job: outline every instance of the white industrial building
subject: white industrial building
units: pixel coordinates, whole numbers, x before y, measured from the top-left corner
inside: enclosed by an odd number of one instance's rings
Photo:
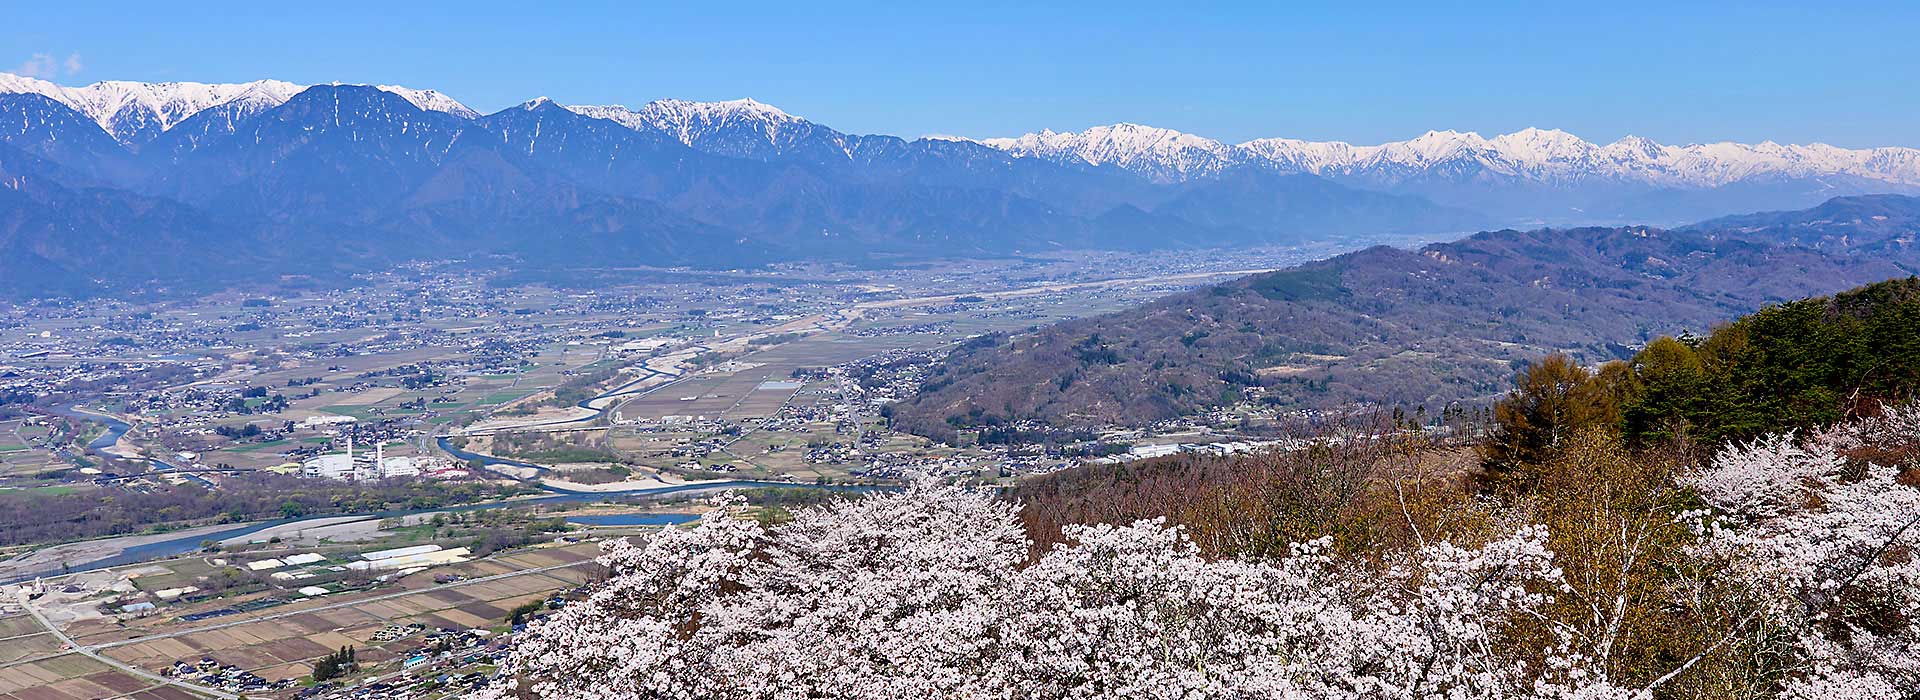
[[[355,454],[353,439],[349,434],[345,453],[320,455],[307,460],[302,464],[301,475],[305,477],[344,480],[372,480],[419,475],[423,469],[415,458],[405,456],[385,457],[382,445],[377,443],[371,454],[364,452]]]
[[[437,545],[419,545],[410,547],[370,552],[361,555],[364,561],[347,563],[346,568],[357,570],[401,570],[469,561],[471,552],[467,547],[444,549]]]
[[[301,427],[308,429],[316,429],[324,427],[350,424],[355,423],[358,419],[351,416],[337,415],[323,415],[308,417],[300,423]]]
[[[650,337],[628,341],[615,346],[616,351],[624,353],[647,353],[674,345],[681,341],[677,338],[667,337]]]

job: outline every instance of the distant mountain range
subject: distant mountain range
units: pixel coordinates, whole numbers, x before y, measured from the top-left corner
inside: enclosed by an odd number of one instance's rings
[[[954,351],[917,397],[892,409],[900,426],[923,434],[948,438],[959,428],[1001,425],[1024,419],[1060,426],[1140,425],[1202,411],[1250,395],[1288,409],[1329,409],[1369,403],[1438,412],[1453,401],[1483,401],[1505,391],[1515,363],[1566,350],[1588,363],[1629,356],[1631,346],[1665,334],[1706,331],[1709,325],[1772,304],[1920,273],[1920,197],[1883,195],[1835,199],[1809,210],[1732,217],[1671,230],[1639,226],[1488,232],[1415,250],[1378,247],[1173,296],[1132,309],[1059,324],[1010,337],[986,336]]]
[[[522,265],[644,264],[730,267],[801,258],[880,263],[915,256],[1008,255],[1060,249],[1135,249],[1282,244],[1344,236],[1467,232],[1517,221],[1696,218],[1805,205],[1835,193],[1910,191],[1919,179],[1913,150],[1721,145],[1676,148],[1635,141],[1594,148],[1559,132],[1530,132],[1484,141],[1470,134],[1434,134],[1403,144],[1368,147],[1271,140],[1228,146],[1199,137],[1128,125],[1002,141],[846,134],[751,100],[703,103],[664,99],[638,107],[564,106],[543,98],[484,116],[441,93],[395,86],[106,82],[76,88],[0,73],[0,295],[88,294],[130,289],[180,291],[293,275],[325,278],[419,258],[509,261]]]
[[[1119,124],[1063,133],[1048,131],[980,141],[1012,153],[1065,163],[1115,167],[1161,183],[1192,181],[1246,168],[1315,175],[1354,187],[1422,196],[1442,204],[1470,208],[1504,219],[1534,219],[1544,223],[1675,222],[1743,210],[1808,205],[1836,195],[1882,192],[1920,193],[1920,148],[1845,149],[1822,144],[1802,145],[1717,143],[1670,146],[1632,135],[1606,145],[1590,143],[1563,131],[1531,128],[1489,139],[1472,132],[1430,131],[1412,140],[1369,146],[1278,138],[1259,139],[1233,145],[1190,134],[1134,124]]]

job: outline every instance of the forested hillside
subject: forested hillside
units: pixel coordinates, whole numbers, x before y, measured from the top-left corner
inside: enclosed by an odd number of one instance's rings
[[[1225,560],[1298,561],[1301,542],[1317,542],[1340,561],[1402,562],[1436,542],[1477,543],[1522,521],[1540,529],[1563,579],[1560,600],[1524,615],[1594,648],[1587,679],[1651,691],[1617,697],[1716,698],[1811,697],[1809,687],[1840,697],[1908,697],[1920,677],[1906,661],[1919,629],[1899,611],[1920,601],[1920,567],[1904,555],[1920,522],[1920,411],[1920,280],[1908,278],[1773,306],[1720,326],[1709,337],[1660,338],[1630,359],[1584,368],[1560,354],[1532,361],[1497,406],[1495,430],[1478,443],[1387,431],[1372,440],[1327,440],[1307,449],[1231,458],[1182,456],[1125,464],[1086,466],[1024,481],[1011,494],[1036,553],[1074,545],[1074,528],[1087,524],[1121,526],[1159,517],[1176,526],[1204,556]],[[1782,605],[1769,611],[1742,608],[1761,601]],[[1347,425],[1340,434],[1368,434],[1366,425]]]
[[[1771,225],[1665,230],[1640,227],[1490,232],[1413,251],[1379,247],[1163,299],[1139,308],[1065,323],[1012,337],[985,337],[960,347],[944,362],[919,396],[895,410],[901,427],[938,438],[957,429],[1030,418],[1059,425],[1145,424],[1252,397],[1283,408],[1329,409],[1367,403],[1437,410],[1453,401],[1485,401],[1499,395],[1516,364],[1547,353],[1568,352],[1585,363],[1624,358],[1661,335],[1706,332],[1712,323],[1781,302],[1910,275],[1920,267],[1920,250],[1911,246],[1920,200],[1889,196],[1866,202],[1834,200],[1827,211],[1873,207],[1872,213],[1842,218],[1817,212],[1767,215]],[[1812,241],[1802,220],[1821,221],[1826,234]]]
[[[1723,446],[1696,460],[1684,450],[1634,446],[1603,425],[1570,432],[1523,468],[1529,479],[1482,480],[1425,457],[1437,447],[1392,434],[1198,466],[1169,462],[1068,472],[1024,485],[1014,499],[932,483],[804,509],[791,522],[770,526],[715,510],[694,527],[610,542],[602,559],[611,578],[518,635],[487,698],[897,698],[901,697],[1470,699],[1477,700],[1745,700],[1909,697],[1920,682],[1910,651],[1920,644],[1920,561],[1905,555],[1920,514],[1920,490],[1909,484],[1920,449],[1920,408],[1885,407],[1884,414],[1830,425],[1802,440],[1787,434]],[[1129,505],[1100,512],[1063,506],[1125,500]],[[1177,482],[1180,487],[1142,495],[1142,488]],[[1197,471],[1217,478],[1181,482]]]
[[[1879,405],[1911,401],[1920,390],[1920,278],[1905,278],[1873,284],[1833,295],[1774,305],[1715,328],[1708,335],[1658,338],[1627,361],[1607,363],[1590,372],[1561,357],[1535,364],[1520,375],[1518,390],[1502,406],[1506,423],[1545,426],[1495,435],[1503,454],[1526,455],[1540,451],[1556,436],[1596,423],[1613,427],[1638,445],[1674,440],[1710,445],[1775,432],[1811,428],[1871,412]]]
[[[1920,231],[1920,208],[1915,197],[1898,195],[1865,195],[1834,198],[1816,207],[1803,210],[1763,212],[1717,218],[1690,226],[1689,230],[1747,237],[1847,253],[1881,254],[1911,258],[1916,244],[1916,231]]]

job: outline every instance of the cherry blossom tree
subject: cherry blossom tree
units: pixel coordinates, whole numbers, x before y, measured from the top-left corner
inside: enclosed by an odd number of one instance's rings
[[[1763,612],[1791,634],[1801,667],[1788,679],[1786,698],[1911,697],[1920,693],[1920,561],[1913,556],[1920,529],[1920,490],[1901,483],[1899,459],[1910,459],[1920,445],[1920,405],[1888,409],[1877,417],[1837,425],[1805,436],[1773,435],[1723,449],[1704,470],[1687,480],[1721,517],[1696,512],[1703,534],[1701,556],[1723,558],[1765,603]]]
[[[1205,560],[1181,530],[1151,519],[1124,526],[1073,526],[1066,541],[1031,564],[1013,506],[981,491],[921,484],[900,493],[879,494],[799,512],[793,522],[769,529],[714,511],[691,530],[664,530],[633,543],[610,543],[602,560],[614,575],[590,597],[536,623],[516,646],[493,697],[586,698],[882,698],[921,697],[1032,698],[1386,698],[1629,697],[1584,674],[1576,657],[1562,657],[1552,669],[1529,669],[1500,653],[1502,633],[1522,609],[1543,602],[1560,580],[1542,528],[1527,527],[1472,549],[1442,542],[1422,547],[1385,571],[1354,570],[1327,555],[1327,540],[1302,543],[1279,561]]]
[[[1033,557],[1015,505],[984,491],[926,483],[798,511],[793,521],[767,528],[717,508],[695,526],[607,544],[601,559],[612,575],[588,597],[534,623],[517,641],[487,697],[782,700],[806,698],[1265,699],[1642,700],[1715,653],[1759,639],[1786,638],[1786,671],[1759,679],[1739,695],[1795,698],[1908,697],[1920,681],[1920,568],[1911,552],[1920,521],[1920,491],[1899,482],[1898,460],[1920,448],[1920,409],[1910,408],[1800,436],[1779,435],[1730,446],[1676,483],[1670,477],[1656,485],[1662,503],[1688,490],[1708,506],[1662,522],[1679,524],[1695,561],[1632,604],[1717,611],[1693,618],[1708,627],[1698,652],[1628,688],[1607,677],[1624,593],[1564,574],[1547,526],[1528,522],[1526,508],[1510,508],[1487,536],[1471,542],[1434,539],[1362,559],[1335,556],[1331,537],[1296,543],[1281,557],[1209,559],[1180,528],[1152,518],[1127,525],[1068,525],[1062,542]],[[1568,610],[1591,610],[1591,621],[1562,622]],[[1619,535],[1630,545],[1641,539],[1630,526]]]

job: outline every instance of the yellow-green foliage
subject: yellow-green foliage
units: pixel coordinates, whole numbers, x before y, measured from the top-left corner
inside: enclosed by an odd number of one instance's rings
[[[1704,338],[1658,339],[1632,358],[1621,411],[1623,432],[1640,443],[1679,437],[1709,444],[1789,428],[1802,428],[1836,421],[1866,405],[1911,398],[1920,386],[1920,279],[1909,278],[1874,284],[1830,297],[1809,299],[1773,306],[1718,328]]]

